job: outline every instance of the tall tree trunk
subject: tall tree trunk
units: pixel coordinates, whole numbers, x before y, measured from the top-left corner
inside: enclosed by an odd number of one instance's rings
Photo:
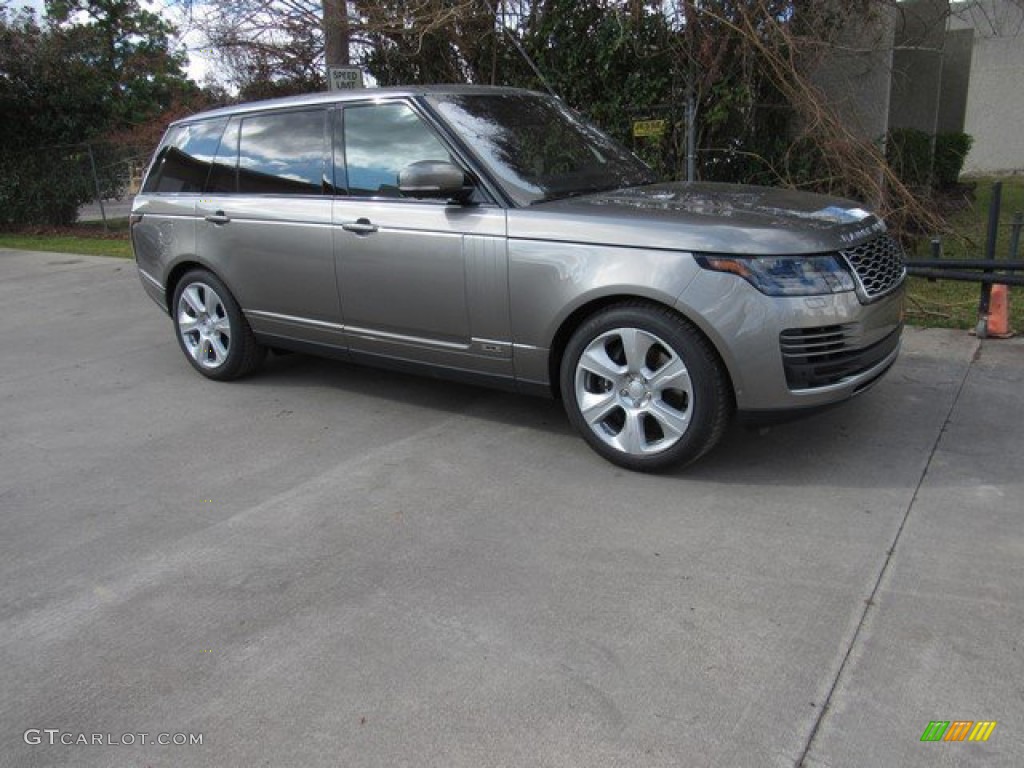
[[[349,25],[347,4],[346,0],[323,0],[325,43],[325,57],[327,68],[350,65],[349,36]]]

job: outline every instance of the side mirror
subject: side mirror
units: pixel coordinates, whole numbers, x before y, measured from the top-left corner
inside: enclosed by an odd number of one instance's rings
[[[455,200],[461,203],[467,202],[475,188],[470,184],[464,171],[448,161],[425,160],[412,163],[399,172],[399,190],[403,196],[418,198]]]

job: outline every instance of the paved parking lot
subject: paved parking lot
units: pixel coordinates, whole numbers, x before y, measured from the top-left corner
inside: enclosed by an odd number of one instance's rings
[[[758,435],[735,430],[718,451],[691,469],[669,476],[632,475],[603,462],[570,432],[559,404],[296,356],[275,358],[258,377],[226,386],[201,379],[181,358],[168,321],[144,296],[130,261],[0,250],[0,766],[302,766],[483,768],[487,766],[1019,766],[1024,752],[1024,460],[1024,344],[976,341],[959,332],[910,330],[898,367],[874,391],[840,409]],[[921,743],[930,720],[998,721],[986,743]],[[202,740],[202,745],[153,744],[161,734]]]

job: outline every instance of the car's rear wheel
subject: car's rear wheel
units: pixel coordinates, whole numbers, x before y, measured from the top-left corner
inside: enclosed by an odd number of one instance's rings
[[[257,342],[237,303],[223,282],[209,271],[194,270],[185,274],[176,287],[173,302],[173,316],[178,342],[187,359],[197,371],[209,378],[217,380],[229,380],[243,376],[256,370],[265,357],[266,349]]]
[[[733,414],[733,399],[727,376],[710,343],[693,325],[667,308],[636,301],[607,308],[584,322],[571,338],[563,356],[560,375],[562,397],[571,422],[595,451],[615,464],[634,470],[650,471],[691,463],[716,446]]]

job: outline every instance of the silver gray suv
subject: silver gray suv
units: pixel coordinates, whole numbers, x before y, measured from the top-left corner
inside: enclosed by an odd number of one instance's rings
[[[571,423],[600,455],[624,467],[644,471],[694,461],[713,447],[736,412],[753,415],[814,408],[847,399],[871,386],[895,361],[900,343],[904,275],[903,255],[881,220],[848,201],[778,189],[708,184],[659,183],[636,157],[553,98],[519,89],[449,86],[327,93],[237,106],[199,114],[171,125],[153,160],[132,214],[132,242],[144,289],[172,318],[184,357],[204,376],[222,381],[251,373],[270,349],[305,351],[562,398]]]

